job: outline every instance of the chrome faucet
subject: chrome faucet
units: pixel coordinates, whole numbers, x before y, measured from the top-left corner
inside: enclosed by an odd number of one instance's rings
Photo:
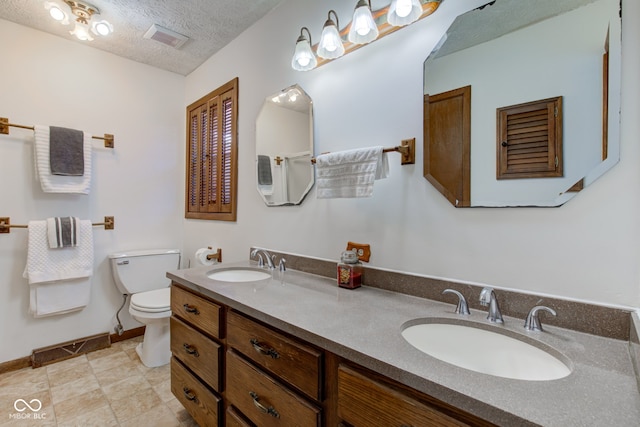
[[[268,268],[272,270],[276,268],[272,258],[276,256],[271,254],[265,249],[256,248],[250,254],[251,258],[258,257],[258,266],[262,268],[264,267],[265,258]],[[264,260],[262,256],[262,255],[264,255]]]
[[[532,308],[527,316],[525,323],[524,328],[529,331],[533,331],[542,332],[543,330],[542,325],[539,318],[539,311],[543,310],[548,312],[554,316],[558,315],[554,310],[548,307],[544,306],[537,306]]]
[[[486,287],[481,290],[480,296],[480,304],[483,306],[489,306],[487,318],[490,322],[497,323],[504,323],[499,307],[497,299],[493,288]]]
[[[446,289],[441,293],[443,294],[450,293],[455,294],[458,298],[458,302],[455,311],[456,314],[469,315],[470,313],[467,302],[464,296],[459,292],[455,290],[451,289]]]

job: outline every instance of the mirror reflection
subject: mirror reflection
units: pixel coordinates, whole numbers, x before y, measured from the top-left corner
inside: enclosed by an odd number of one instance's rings
[[[620,60],[620,45],[621,33],[618,0],[538,0],[534,2],[517,0],[497,0],[458,17],[424,64],[425,124],[425,177],[456,206],[560,206],[616,164],[619,158]],[[531,174],[513,179],[498,179],[502,130],[498,127],[497,110],[554,98],[561,98],[562,151],[558,153],[561,169],[561,176],[530,178]],[[434,102],[438,96],[469,88],[466,101],[456,101],[460,112],[468,110],[469,119],[450,122],[451,114]],[[451,147],[449,138],[463,140],[466,131],[469,146]],[[457,127],[443,138],[438,136],[438,128]],[[450,161],[438,163],[437,156],[448,156],[452,154]],[[502,140],[502,147],[513,146]]]
[[[313,123],[312,100],[299,85],[293,85],[275,94],[266,97],[256,120],[256,168],[257,190],[267,206],[297,205],[301,203],[314,184],[314,170],[311,161],[313,154]]]

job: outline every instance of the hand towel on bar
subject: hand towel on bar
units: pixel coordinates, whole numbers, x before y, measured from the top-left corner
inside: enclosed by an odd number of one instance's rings
[[[49,248],[54,249],[58,248],[73,247],[78,245],[77,233],[78,231],[78,218],[74,217],[55,217],[51,218],[47,218],[47,232]]]
[[[27,262],[23,276],[28,279],[30,287],[30,312],[36,317],[57,314],[61,314],[81,309],[89,303],[91,279],[93,268],[93,234],[91,221],[81,219],[78,224],[78,246],[60,249],[50,249],[47,242],[47,221],[30,221],[28,225],[28,237]]]
[[[387,155],[383,151],[383,146],[349,150],[319,155],[316,159],[317,193],[317,198],[355,198],[372,196],[374,180],[386,178],[388,174],[388,166]]]
[[[92,165],[92,152],[91,135],[84,131],[83,144],[83,153],[84,175],[80,176],[52,175],[50,160],[50,130],[48,126],[35,125],[35,137],[34,150],[36,177],[40,180],[41,186],[43,191],[49,193],[64,193],[89,194],[91,185]]]
[[[49,156],[51,173],[54,175],[73,176],[84,176],[84,156],[83,151],[84,137],[84,133],[78,130],[60,127],[51,126],[49,129],[50,135],[50,152]]]

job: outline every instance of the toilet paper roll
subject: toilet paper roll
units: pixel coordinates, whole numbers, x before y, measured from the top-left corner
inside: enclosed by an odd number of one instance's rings
[[[195,254],[195,258],[196,262],[200,265],[212,265],[218,262],[216,259],[207,259],[207,256],[212,255],[216,255],[216,251],[211,249],[205,248],[201,248],[197,250]]]

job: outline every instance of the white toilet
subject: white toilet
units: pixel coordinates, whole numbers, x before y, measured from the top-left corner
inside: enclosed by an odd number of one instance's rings
[[[176,249],[158,249],[154,250],[142,250],[119,253],[109,255],[115,283],[120,292],[131,295],[129,311],[133,318],[146,325],[143,342],[135,348],[144,365],[148,367],[157,367],[169,363],[171,355],[170,348],[169,325],[169,319],[171,315],[170,302],[170,281],[166,276],[166,271],[178,269],[180,261],[180,251]]]

